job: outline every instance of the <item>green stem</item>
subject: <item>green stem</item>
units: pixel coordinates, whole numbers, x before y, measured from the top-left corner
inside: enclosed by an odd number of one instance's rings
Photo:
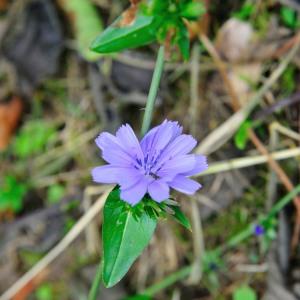
[[[96,300],[97,298],[98,293],[100,285],[102,278],[102,263],[99,263],[99,265],[97,269],[96,275],[93,281],[93,283],[91,289],[89,293],[88,300]]]
[[[170,286],[176,282],[176,281],[181,280],[188,276],[192,270],[192,265],[186,266],[170,275],[161,281],[149,287],[140,293],[149,296],[154,296],[157,292]],[[218,255],[221,255],[225,251],[236,246],[242,242],[249,237],[253,236],[253,224],[251,224],[239,233],[234,236],[223,246],[217,248],[208,252],[214,252]],[[269,212],[269,213],[259,220],[256,224],[262,224],[268,220],[272,218],[284,208],[296,195],[300,193],[300,185],[298,185],[290,192],[276,203]]]
[[[164,62],[164,46],[160,46],[153,75],[148,97],[145,111],[142,125],[141,134],[143,136],[146,134],[150,127],[154,107],[161,78],[163,70]]]
[[[188,276],[191,272],[192,270],[192,266],[187,266],[170,275],[160,282],[159,282],[144,290],[142,293],[144,295],[152,297],[160,291],[169,286],[173,284],[179,280],[183,279]]]

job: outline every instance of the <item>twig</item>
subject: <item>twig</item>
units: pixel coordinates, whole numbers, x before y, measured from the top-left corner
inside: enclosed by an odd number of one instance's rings
[[[264,155],[258,155],[256,156],[246,157],[227,160],[222,162],[210,163],[208,170],[203,172],[195,176],[198,177],[213,174],[221,172],[229,171],[242,168],[249,167],[268,162],[268,156]],[[270,156],[275,160],[282,160],[294,157],[300,157],[300,148],[297,147],[292,149],[284,150],[270,153]]]
[[[264,264],[257,265],[245,264],[241,264],[237,265],[236,269],[238,272],[249,273],[263,273],[268,271],[268,264],[266,263],[262,263]]]
[[[198,45],[194,44],[192,51],[191,59],[190,72],[190,106],[189,110],[190,122],[190,130],[191,134],[195,136],[197,128],[198,105],[199,97],[199,90],[198,92],[199,86],[199,50],[200,52]]]
[[[237,110],[240,106],[239,99],[234,89],[230,79],[228,77],[225,63],[223,62],[215,48],[208,38],[204,35],[200,35],[200,38],[202,42],[215,62],[224,82],[232,101],[232,105],[235,110]]]
[[[92,95],[92,99],[94,103],[96,110],[97,113],[100,118],[102,126],[105,128],[107,127],[108,120],[107,116],[105,103],[102,90],[102,85],[101,80],[102,75],[97,69],[97,65],[90,63],[88,66],[88,71],[90,86],[91,91]]]
[[[272,105],[260,111],[259,111],[254,115],[253,120],[258,121],[258,120],[262,120],[268,116],[268,115],[272,114],[278,110],[279,110],[287,106],[289,106],[297,103],[300,102],[300,92],[298,92],[296,93],[283,99],[281,99]]]
[[[37,276],[62,253],[79,235],[101,210],[103,208],[105,200],[109,193],[108,189],[104,194],[100,196],[96,202],[92,205],[87,213],[82,216],[79,220],[66,235],[49,253],[45,256],[31,269],[26,273],[4,293],[0,298],[0,300],[9,300],[16,296],[21,289],[22,289],[29,283]]]
[[[47,163],[64,155],[66,155],[75,151],[79,151],[80,147],[80,146],[85,144],[89,141],[97,136],[101,130],[102,126],[96,126],[80,135],[72,140],[62,145],[50,150],[44,154],[41,155],[36,158],[33,162],[34,167],[38,168]]]
[[[300,141],[300,134],[284,126],[277,122],[272,122],[270,126],[270,130],[278,132],[288,137],[297,141]]]
[[[88,253],[92,256],[98,253],[100,253],[100,241],[98,229],[96,220],[89,223],[91,224],[86,227],[85,233],[86,237],[87,253]],[[103,188],[105,188],[101,185],[97,186],[90,186],[84,189],[82,205],[85,213],[87,213],[89,210],[91,206],[92,200],[92,196],[94,195],[98,195],[104,192]]]
[[[278,181],[276,173],[275,173],[271,167],[269,167],[269,172],[267,180],[266,195],[266,201],[265,206],[268,211],[271,207],[272,207],[276,200],[277,190],[277,185]],[[268,128],[270,129],[270,133],[269,146],[270,151],[275,151],[275,149],[278,143],[278,132],[272,129],[272,125]]]
[[[202,258],[204,247],[204,241],[201,222],[201,218],[196,200],[193,197],[191,200],[191,213],[193,228],[193,246],[194,258],[193,269],[189,278],[188,281],[189,284],[197,284],[200,282],[202,275]],[[191,65],[190,72],[190,107],[189,111],[190,121],[190,131],[192,135],[196,135],[197,125],[197,121],[198,109],[197,109],[199,98],[199,49],[198,45],[194,45],[192,51]]]

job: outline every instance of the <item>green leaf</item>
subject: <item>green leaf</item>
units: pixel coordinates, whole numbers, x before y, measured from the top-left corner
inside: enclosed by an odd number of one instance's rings
[[[48,203],[52,204],[56,203],[64,196],[65,192],[65,187],[63,185],[57,184],[53,184],[55,185],[50,186],[47,191],[47,199]]]
[[[245,286],[240,287],[235,290],[233,296],[233,300],[257,300],[256,292],[250,287],[245,285]]]
[[[92,44],[91,47],[92,50],[99,53],[108,53],[120,51],[126,49],[139,47],[150,43],[156,40],[156,34],[158,29],[163,22],[163,18],[159,17],[148,16],[142,13],[143,12],[138,12],[135,19],[134,23],[129,26],[120,27],[121,16],[111,25],[102,33],[98,36]]]
[[[178,24],[179,28],[179,31],[177,35],[177,42],[180,50],[185,61],[189,59],[190,49],[190,42],[189,33],[187,28],[183,21],[182,23]]]
[[[21,158],[26,158],[33,154],[35,154],[42,151],[48,142],[55,134],[55,129],[53,125],[49,123],[42,120],[33,120],[31,121],[27,121],[25,125],[21,129],[15,139],[13,147],[13,151],[15,155]]]
[[[50,300],[54,299],[53,290],[53,288],[48,284],[44,284],[37,288],[35,295],[37,300]]]
[[[104,209],[104,218],[102,231],[103,247],[103,281],[106,287],[111,287],[120,281],[127,272],[133,263],[149,243],[156,227],[157,221],[156,219],[149,216],[145,211],[140,209],[139,206],[133,208],[125,202],[120,199],[120,192],[118,188],[115,188],[107,198]],[[137,209],[139,213],[135,213]]]
[[[17,182],[16,178],[13,176],[7,176],[4,178],[4,182],[0,187],[0,211],[11,210],[14,212],[19,212],[23,207],[23,199],[27,191],[27,186],[24,184]]]
[[[72,23],[73,27],[78,48],[80,53],[86,60],[93,61],[97,60],[100,55],[93,52],[88,48],[90,44],[94,39],[103,29],[102,22],[98,13],[91,1],[83,0],[74,0],[70,1],[66,0],[61,2],[63,7],[72,18]]]
[[[233,14],[233,16],[241,20],[246,20],[251,16],[254,11],[255,7],[253,4],[249,3],[245,3],[239,11]]]
[[[234,137],[234,141],[237,148],[241,150],[244,150],[246,146],[249,139],[248,133],[248,129],[252,127],[252,122],[247,120],[241,125],[241,126],[237,132]]]
[[[169,206],[174,212],[174,214],[172,215],[176,220],[178,222],[186,228],[191,231],[192,231],[192,228],[188,218],[185,215],[181,210],[180,207],[176,206]]]
[[[181,16],[188,19],[193,20],[198,18],[205,13],[205,7],[203,3],[199,2],[191,2],[186,4],[181,12]]]
[[[296,88],[296,74],[297,70],[295,66],[291,65],[287,67],[282,75],[281,81],[283,89],[286,94],[290,94],[293,93]]]
[[[282,20],[285,25],[293,29],[296,27],[297,23],[297,19],[295,10],[286,6],[283,6],[280,11],[280,15]]]

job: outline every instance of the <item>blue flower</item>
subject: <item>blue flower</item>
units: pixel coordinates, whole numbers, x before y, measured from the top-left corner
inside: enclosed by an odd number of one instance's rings
[[[255,225],[253,230],[255,235],[258,236],[260,236],[264,234],[265,232],[265,231],[264,227],[258,224]]]
[[[120,185],[121,195],[121,199],[132,205],[138,204],[147,192],[155,202],[161,202],[169,198],[170,188],[190,195],[195,193],[202,186],[197,182],[188,178],[188,177],[204,171],[208,168],[206,157],[202,155],[189,154],[197,144],[196,140],[190,135],[182,134],[182,128],[177,122],[165,120],[162,124],[149,131],[140,142],[137,138],[129,124],[121,126],[117,131],[115,136],[109,133],[105,132],[99,135],[95,141],[97,145],[102,151],[102,157],[109,164],[97,167],[92,170],[92,176],[94,181],[100,183],[113,183]]]

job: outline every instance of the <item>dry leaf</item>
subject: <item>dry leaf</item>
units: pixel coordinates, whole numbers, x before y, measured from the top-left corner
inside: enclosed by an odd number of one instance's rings
[[[8,0],[0,0],[0,11],[5,11],[8,7],[8,3],[9,5]]]
[[[4,103],[0,104],[0,150],[4,150],[8,145],[15,129],[16,128],[22,113],[23,104],[20,98],[15,96],[8,103]]]
[[[244,60],[248,58],[250,53],[253,35],[253,30],[252,26],[248,23],[235,19],[230,19],[224,23],[219,31],[217,36],[216,43],[216,47],[222,57],[231,62],[238,62]]]
[[[133,24],[135,20],[137,11],[137,6],[133,6],[128,9],[122,14],[122,19],[119,24],[121,26],[119,27],[124,27],[129,26]]]
[[[262,63],[249,63],[232,67],[228,72],[228,77],[235,91],[239,97],[238,96],[241,107],[245,105],[253,94],[255,92],[253,88],[259,81],[261,77],[262,71]]]

